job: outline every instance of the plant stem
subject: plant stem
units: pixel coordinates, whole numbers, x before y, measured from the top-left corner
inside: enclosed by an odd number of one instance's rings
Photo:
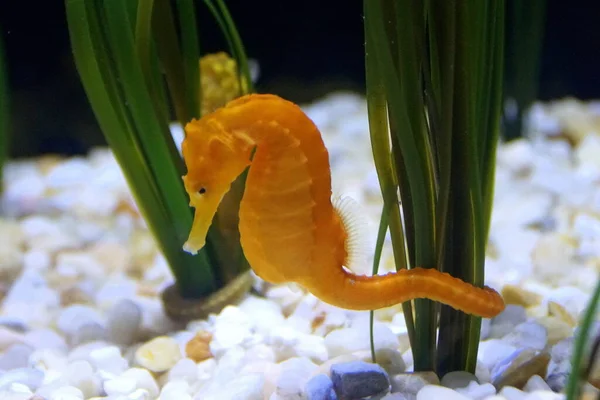
[[[579,398],[581,373],[585,350],[589,339],[590,334],[600,302],[600,277],[597,281],[596,287],[591,298],[580,325],[578,334],[576,340],[571,362],[572,369],[569,378],[565,392],[567,400],[575,400]]]
[[[0,33],[0,194],[4,192],[4,166],[7,160],[9,151],[9,94],[7,74],[8,74],[5,58],[3,38]],[[0,32],[3,32],[1,28]]]

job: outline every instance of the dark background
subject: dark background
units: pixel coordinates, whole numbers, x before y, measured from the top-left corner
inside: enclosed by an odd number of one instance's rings
[[[70,52],[63,0],[40,0],[34,1],[0,0],[0,27],[7,53],[11,94],[12,157],[17,157],[48,153],[75,154],[85,153],[90,146],[105,144],[104,140],[95,122],[79,80]],[[350,90],[361,93],[364,89],[364,70],[362,0],[254,0],[228,0],[228,5],[240,32],[250,58],[256,59],[261,66],[257,91],[276,93],[297,102],[307,102],[334,90]],[[539,94],[540,99],[547,100],[571,96],[583,99],[600,98],[600,35],[598,6],[591,0],[570,2],[548,0]],[[225,43],[204,5],[198,2],[202,52],[225,50]]]

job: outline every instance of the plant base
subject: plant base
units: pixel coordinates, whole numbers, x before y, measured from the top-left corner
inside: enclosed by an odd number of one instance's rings
[[[254,278],[250,270],[241,274],[221,289],[207,297],[198,299],[190,299],[182,298],[179,293],[175,284],[168,286],[163,292],[161,296],[162,301],[165,312],[169,318],[179,322],[188,322],[193,320],[204,319],[208,317],[210,313],[219,313],[225,306],[238,302],[251,288],[254,282]]]

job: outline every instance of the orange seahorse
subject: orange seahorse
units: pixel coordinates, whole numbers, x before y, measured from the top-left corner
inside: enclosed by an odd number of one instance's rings
[[[346,309],[369,310],[381,308],[418,298],[426,298],[443,303],[467,313],[491,318],[504,310],[504,302],[497,292],[487,287],[479,288],[435,269],[415,268],[381,275],[367,276],[356,275],[345,268],[352,249],[351,223],[340,207],[333,203],[328,152],[317,127],[297,105],[274,95],[252,94],[233,100],[225,106],[185,125],[186,137],[182,145],[183,157],[188,170],[183,179],[190,201],[190,206],[195,208],[194,223],[183,249],[193,254],[204,246],[207,232],[223,196],[228,192],[233,181],[249,167],[245,189],[239,212],[239,227],[243,251],[252,268],[259,277],[274,284],[298,283],[324,302]]]

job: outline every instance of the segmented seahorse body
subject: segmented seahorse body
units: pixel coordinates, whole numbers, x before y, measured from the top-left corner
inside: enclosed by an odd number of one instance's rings
[[[254,271],[264,280],[274,283],[297,282],[325,302],[348,309],[365,310],[381,308],[416,298],[427,298],[441,302],[468,313],[489,317],[501,312],[505,305],[498,293],[488,288],[478,288],[436,270],[418,268],[380,276],[358,276],[344,269],[348,258],[348,229],[331,200],[331,183],[329,158],[319,130],[297,105],[273,95],[248,95],[237,99],[199,120],[194,120],[185,127],[187,135],[182,147],[188,173],[183,179],[195,213],[194,225],[184,248],[192,253],[201,248],[212,219],[223,196],[237,177],[250,166],[239,214],[241,243],[245,255]]]

